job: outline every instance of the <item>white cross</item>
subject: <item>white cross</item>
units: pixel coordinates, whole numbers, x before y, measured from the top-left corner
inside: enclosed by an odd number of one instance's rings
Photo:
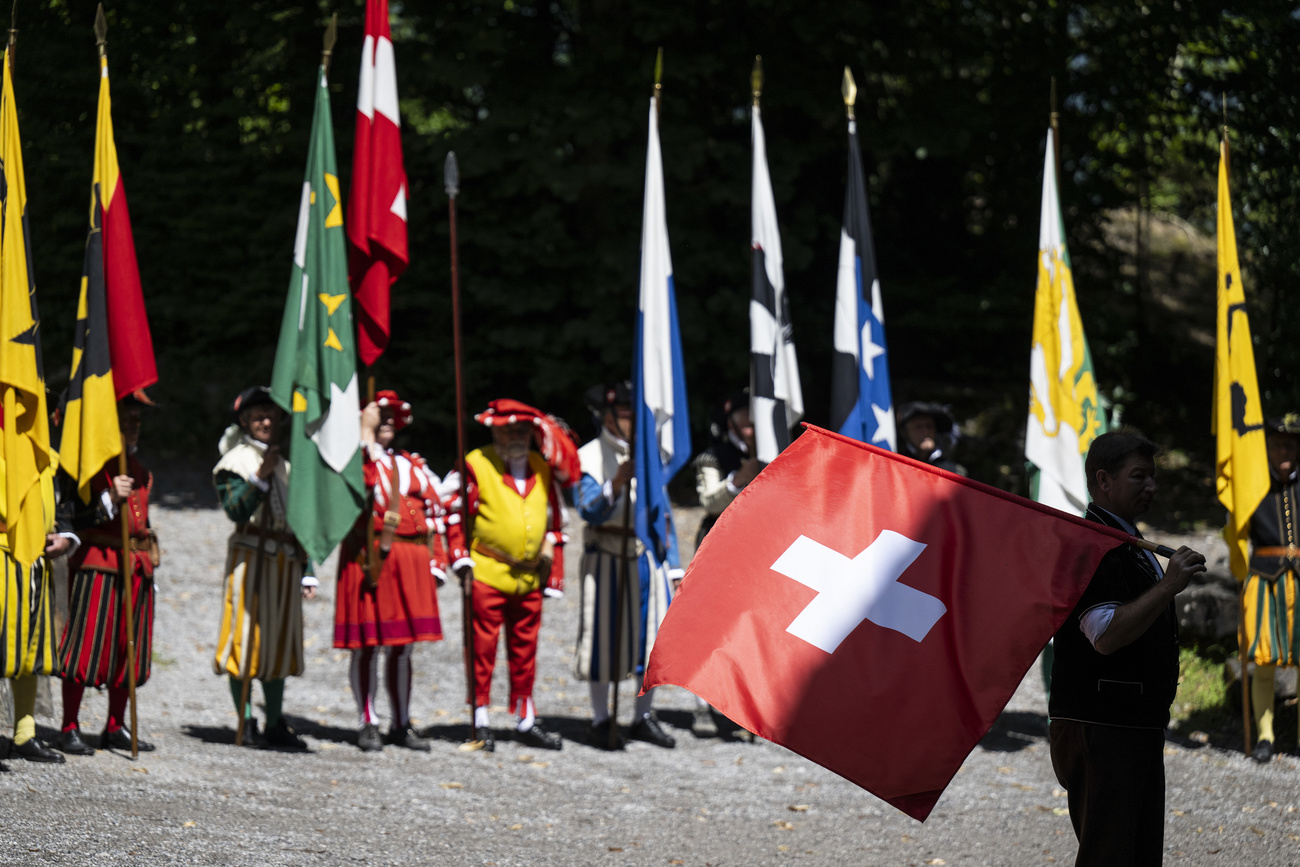
[[[919,643],[947,609],[939,599],[897,581],[927,546],[890,530],[883,530],[873,543],[852,559],[802,535],[772,565],[771,569],[819,592],[817,596],[795,619],[785,631],[829,653],[833,653],[842,641],[865,619],[879,626],[900,632]]]

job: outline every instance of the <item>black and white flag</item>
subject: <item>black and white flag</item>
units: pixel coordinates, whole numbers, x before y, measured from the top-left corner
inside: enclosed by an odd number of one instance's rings
[[[752,291],[750,309],[751,339],[751,413],[755,431],[756,456],[763,464],[772,461],[791,441],[791,430],[803,417],[804,407],[782,268],[782,252],[759,107],[752,107],[753,160],[752,193]]]

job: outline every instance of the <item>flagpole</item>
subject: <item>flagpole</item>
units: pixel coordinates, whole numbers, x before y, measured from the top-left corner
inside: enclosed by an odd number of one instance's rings
[[[1247,674],[1248,660],[1248,649],[1245,642],[1246,628],[1244,592],[1246,587],[1244,580],[1241,585],[1242,593],[1239,599],[1238,650],[1244,744],[1243,750],[1246,755],[1251,755],[1252,727],[1252,704]],[[1227,120],[1226,93],[1221,94],[1224,122],[1221,131],[1223,169],[1226,175],[1230,172],[1230,154],[1229,131]],[[1229,515],[1229,521],[1233,521],[1233,516]]]
[[[451,270],[454,370],[456,401],[456,428],[460,491],[460,521],[466,545],[470,545],[471,531],[469,521],[467,465],[465,461],[466,451],[466,416],[463,374],[463,356],[456,212],[456,200],[459,190],[459,170],[455,154],[452,150],[447,156],[444,165],[445,186],[449,201],[450,265]],[[475,689],[473,643],[472,577],[468,580],[461,579],[463,650],[469,712],[469,743],[476,743],[475,708]]]
[[[1057,177],[1058,199],[1059,203],[1059,186],[1061,159],[1060,154],[1060,146],[1059,115],[1057,103],[1057,96],[1056,77],[1052,75],[1051,80],[1050,111],[1049,118],[1050,127],[1053,133],[1054,157],[1054,163]]]
[[[119,504],[121,535],[121,545],[119,557],[119,569],[122,580],[122,598],[123,616],[127,640],[127,653],[126,666],[131,735],[131,752],[133,760],[138,758],[138,713],[136,691],[137,684],[136,659],[136,640],[134,624],[134,597],[132,583],[134,568],[134,555],[130,542],[130,517],[129,510],[130,494],[127,499]],[[106,44],[107,26],[101,2],[97,9],[94,27],[98,57],[102,59],[106,56]],[[128,476],[127,455],[127,446],[124,434],[121,439],[121,449],[118,456],[118,476]]]

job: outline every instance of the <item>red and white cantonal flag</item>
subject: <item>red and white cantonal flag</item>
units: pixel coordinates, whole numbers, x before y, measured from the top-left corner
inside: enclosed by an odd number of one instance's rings
[[[364,365],[372,365],[386,349],[390,333],[389,294],[390,286],[409,264],[407,233],[407,185],[400,139],[400,122],[393,46],[391,42],[387,0],[367,0],[365,33],[360,74],[351,188],[347,208],[346,232],[349,244],[349,279],[357,307],[359,358]]]
[[[1104,554],[1129,538],[1125,534],[872,446],[810,426],[739,495],[703,541],[660,629],[645,677],[645,688],[668,683],[687,688],[750,731],[792,750],[859,785],[922,822],[965,759],[1004,708],[1042,648],[1072,610]]]

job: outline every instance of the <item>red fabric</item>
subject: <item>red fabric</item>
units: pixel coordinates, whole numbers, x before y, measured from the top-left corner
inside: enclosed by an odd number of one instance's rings
[[[383,561],[377,588],[373,590],[366,588],[366,572],[357,562],[358,547],[346,540],[340,550],[340,566],[336,594],[334,648],[346,648],[379,645],[385,646],[402,645],[420,641],[438,641],[443,637],[436,591],[436,579],[431,573],[429,552],[427,546],[396,539],[388,555]]]
[[[499,634],[504,624],[506,635],[506,650],[510,683],[510,708],[517,708],[521,700],[531,699],[536,671],[536,653],[541,621],[543,595],[540,590],[516,596],[507,595],[476,580],[472,585],[474,643],[475,707],[490,705],[490,687],[496,659]]]
[[[403,273],[409,262],[405,208],[407,190],[400,136],[400,127],[387,0],[368,0],[355,134],[351,189],[349,194],[346,227],[349,244],[349,279],[358,310],[358,353],[363,364],[372,365],[387,347],[390,333],[389,297],[391,284]]]
[[[687,688],[748,729],[834,771],[921,821],[927,816],[970,751],[992,725],[1044,645],[1071,612],[1104,554],[1127,538],[1123,534],[892,453],[811,426],[741,493],[705,538],[659,631],[643,686],[670,683]],[[847,635],[829,652],[787,631],[820,592],[772,568],[802,535],[846,558],[855,558],[890,530],[927,547],[898,575],[897,583],[939,600],[945,608],[919,640],[858,616],[860,608],[847,604],[832,609],[851,612]],[[810,574],[826,593],[825,576],[839,574],[850,591],[868,581],[867,571],[845,572],[837,565]],[[921,607],[913,597],[893,612],[913,613]],[[868,601],[878,605],[886,596],[912,593],[893,589]],[[846,598],[834,591],[826,601]]]
[[[144,303],[123,179],[119,174],[112,200],[104,204],[102,216],[102,239],[107,317],[113,380],[117,399],[121,399],[158,381],[153,345]]]
[[[520,401],[506,398],[490,401],[486,410],[475,415],[475,420],[489,427],[511,424],[518,422],[532,422],[536,424],[538,420],[545,417],[545,413],[538,409]]]
[[[127,464],[128,474],[133,478],[133,487],[129,500],[119,506],[129,514],[129,530],[131,538],[141,543],[148,537],[148,517],[149,497],[152,486],[152,474],[133,456],[128,456]],[[87,543],[80,546],[69,560],[69,573],[89,568],[115,573],[119,571],[120,548]],[[115,456],[91,482],[92,503],[99,501],[118,473],[118,460]],[[153,575],[153,565],[142,543],[140,549],[132,552],[133,564],[135,571],[149,578]],[[92,528],[93,532],[119,541],[121,530],[121,518],[115,517]]]
[[[394,411],[394,429],[399,431],[413,422],[413,414],[411,404],[402,399],[395,390],[380,390],[374,398],[379,406],[390,408]]]

